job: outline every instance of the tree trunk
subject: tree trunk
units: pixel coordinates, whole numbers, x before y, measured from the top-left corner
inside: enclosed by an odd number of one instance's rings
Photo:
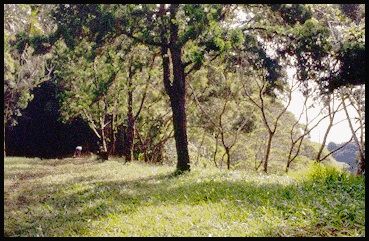
[[[332,117],[330,121],[327,129],[324,136],[323,141],[321,144],[321,145],[316,158],[314,159],[318,162],[322,161],[321,160],[321,156],[324,149],[327,138],[330,131],[333,125],[333,119]]]
[[[102,146],[103,152],[108,152],[106,140],[105,135],[104,129],[102,129],[101,134]]]
[[[5,135],[6,128],[6,124],[4,122],[4,157],[6,157],[6,148]]]
[[[288,158],[286,167],[285,172],[287,173],[289,169],[291,161],[291,159],[293,148],[295,144],[293,143],[290,147]]]
[[[177,154],[177,169],[179,172],[188,171],[190,170],[189,160],[188,147],[186,124],[185,100],[185,96],[171,98],[171,104],[173,115],[174,136],[175,138]]]
[[[115,120],[114,122],[115,117],[114,113],[110,115],[109,116],[110,120],[110,124],[108,133],[110,141],[108,147],[109,156],[110,155],[115,155],[115,146],[116,138],[114,130],[114,126]]]
[[[117,134],[116,140],[115,151],[117,155],[121,157],[124,156],[124,143],[126,132],[125,128],[123,124],[122,124],[117,127],[117,131],[116,136]]]
[[[174,75],[173,84],[173,93],[170,98],[173,115],[174,135],[176,143],[177,155],[177,169],[179,172],[186,171],[190,171],[190,163],[188,151],[187,130],[186,106],[186,99],[185,92],[186,94],[185,83],[185,77],[183,64],[181,60],[181,48],[172,47],[171,50],[172,55],[173,77]]]
[[[190,163],[188,151],[186,109],[185,110],[186,100],[186,91],[185,78],[184,65],[181,58],[181,47],[178,42],[178,26],[176,22],[176,15],[179,6],[175,4],[170,4],[170,18],[171,20],[169,25],[170,35],[170,43],[168,47],[168,40],[165,35],[167,30],[166,26],[162,26],[160,36],[161,34],[161,40],[163,44],[161,47],[161,51],[163,71],[163,80],[166,92],[169,95],[171,103],[175,142],[176,142],[177,158],[177,172],[181,173],[185,171],[190,171]],[[170,58],[168,52],[170,49],[171,56],[173,79],[172,84],[170,80]],[[165,9],[165,5],[161,4],[159,9],[164,10]]]
[[[303,140],[304,140],[304,137],[302,136],[299,141],[300,141],[297,147],[297,151],[296,149],[294,156],[293,154],[293,158],[292,156],[293,148],[296,144],[298,142],[294,142],[290,148],[290,150],[287,163],[286,169],[286,173],[288,172],[291,162],[293,162],[297,157],[299,155]]]
[[[127,136],[125,144],[125,150],[126,150],[125,154],[126,162],[128,162],[132,161],[133,157],[133,147],[134,131],[134,127],[135,123],[132,115],[129,115],[128,117]]]
[[[104,111],[104,115],[103,113],[100,117],[101,135],[102,146],[102,150],[100,153],[100,157],[104,160],[108,160],[108,155],[109,155],[108,151],[108,147],[106,138],[107,132],[106,134],[105,129],[106,125],[105,125],[107,109],[107,100],[105,95],[104,95],[103,99],[104,107],[103,105]]]
[[[215,150],[213,156],[213,161],[216,167],[218,167],[216,160],[216,156],[218,148],[218,134],[216,134],[215,139],[216,143],[215,144]]]
[[[290,165],[291,162],[287,161],[289,162],[287,163],[285,172],[288,173],[288,172]]]
[[[230,170],[230,152],[229,148],[224,149],[226,150],[227,160],[227,169]]]
[[[361,175],[365,174],[365,158],[361,155],[359,155],[359,160],[357,168],[357,172],[356,173],[357,175]]]
[[[102,128],[101,133],[102,151],[101,149],[99,155],[102,160],[105,161],[103,160],[108,160],[109,153],[108,152],[106,140],[104,128]],[[102,121],[101,123],[103,123]]]
[[[130,69],[130,71],[128,79],[128,103],[127,126],[126,139],[124,145],[125,143],[125,156],[126,162],[128,162],[132,161],[133,157],[133,149],[134,129],[135,121],[133,115],[133,96],[132,81],[133,73]]]
[[[356,174],[359,175],[363,175],[361,174],[365,173],[365,141],[364,143],[358,140],[356,133],[354,129],[351,120],[350,122],[350,117],[348,112],[347,107],[345,103],[345,99],[343,94],[341,91],[341,95],[343,107],[347,118],[350,129],[352,132],[354,140],[357,145],[359,150],[358,151],[359,158],[357,170]],[[361,136],[363,132],[363,129],[362,129],[361,130]],[[361,124],[361,129],[362,127],[362,125]]]
[[[269,136],[267,146],[265,158],[264,163],[264,170],[262,170],[266,173],[267,173],[268,163],[271,146],[272,140],[274,134],[273,132],[269,132]]]

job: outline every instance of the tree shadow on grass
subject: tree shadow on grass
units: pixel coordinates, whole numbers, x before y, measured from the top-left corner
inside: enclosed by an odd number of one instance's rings
[[[306,188],[314,184],[307,182],[302,185],[270,183],[261,184],[251,180],[221,181],[212,180],[210,175],[206,181],[177,182],[176,173],[165,173],[134,180],[120,180],[96,181],[94,176],[86,177],[76,177],[63,184],[38,184],[33,187],[33,192],[21,194],[18,198],[28,199],[28,202],[22,201],[27,205],[29,210],[42,208],[43,212],[32,211],[26,215],[28,222],[34,223],[25,227],[21,222],[13,232],[7,234],[13,236],[28,234],[37,234],[39,226],[43,227],[45,236],[58,236],[73,235],[82,236],[89,232],[91,220],[97,220],[106,218],[111,214],[130,214],[146,206],[166,204],[179,205],[179,204],[196,205],[208,203],[228,202],[228,211],[237,208],[268,208],[272,207],[281,219],[287,219],[303,205],[306,209],[315,210],[321,206],[327,206],[325,198],[314,199],[314,194],[331,192],[333,197],[336,190],[329,190],[323,185],[317,186],[313,189]],[[318,219],[320,214],[319,210],[312,212],[312,219]],[[269,233],[278,235],[277,231],[270,227]],[[61,227],[70,227],[67,232]],[[316,224],[311,222],[313,229]]]

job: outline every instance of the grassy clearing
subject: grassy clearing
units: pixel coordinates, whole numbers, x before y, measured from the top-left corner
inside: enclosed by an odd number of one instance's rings
[[[289,176],[267,175],[237,171],[193,168],[193,172],[176,177],[172,175],[174,168],[167,166],[156,166],[137,163],[123,164],[118,158],[101,163],[93,159],[77,159],[47,160],[20,158],[5,158],[4,231],[6,236],[365,236],[365,186],[363,178],[354,177],[331,168],[314,166],[308,172],[290,174]]]

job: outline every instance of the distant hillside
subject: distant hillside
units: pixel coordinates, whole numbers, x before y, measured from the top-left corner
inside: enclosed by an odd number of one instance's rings
[[[349,165],[350,166],[349,170],[353,172],[354,171],[356,170],[357,165],[356,160],[356,156],[358,149],[357,145],[355,143],[351,142],[341,149],[336,152],[332,155],[338,162],[343,162]],[[330,142],[327,146],[327,150],[331,151],[343,145],[345,143],[341,144],[337,144],[333,142]]]

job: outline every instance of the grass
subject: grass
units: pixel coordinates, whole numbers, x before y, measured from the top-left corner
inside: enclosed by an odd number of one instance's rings
[[[4,186],[4,236],[365,236],[365,186],[363,178],[351,176],[332,167],[312,166],[308,172],[285,175],[266,175],[242,171],[229,171],[210,168],[206,169],[194,167],[191,172],[178,176],[173,175],[174,167],[148,165],[136,162],[125,164],[119,159],[113,159],[103,163],[92,159],[60,159],[47,160],[7,157],[5,161]]]

